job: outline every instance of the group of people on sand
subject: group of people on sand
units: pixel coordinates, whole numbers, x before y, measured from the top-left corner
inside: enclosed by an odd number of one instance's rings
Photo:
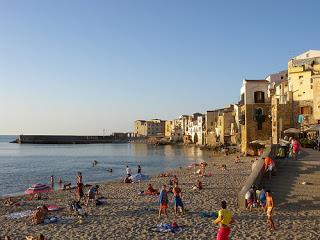
[[[175,216],[176,215],[178,214],[178,210],[179,206],[181,208],[181,212],[184,213],[184,206],[182,200],[182,191],[178,184],[178,180],[174,183],[174,187],[172,189],[174,209]],[[164,184],[162,187],[159,197],[159,219],[163,213],[166,217],[168,217],[167,210],[169,204],[169,200],[168,195],[169,191],[167,190],[167,186]]]
[[[274,208],[274,202],[273,197],[270,190],[266,190],[263,186],[259,189],[255,186],[252,186],[246,194],[245,197],[247,205],[247,209],[252,212],[252,208],[260,206],[263,212],[266,213],[270,229],[275,230],[275,226],[272,217],[273,212]]]
[[[270,190],[266,190],[263,186],[259,188],[254,185],[252,185],[245,195],[246,204],[246,208],[250,211],[252,211],[252,208],[256,208],[260,207],[264,213],[266,213],[267,218],[268,222],[268,226],[271,230],[275,230],[275,227],[274,222],[272,216],[274,208],[274,201]],[[264,162],[263,168],[264,172],[268,175],[269,180],[271,179],[272,175],[272,173],[276,171],[276,167],[275,163],[270,156],[266,156],[268,157],[263,158]],[[253,162],[253,169],[255,164],[257,164],[258,160],[257,157]]]
[[[127,164],[126,169],[126,176],[123,180],[124,183],[131,183],[133,182],[132,175],[132,171],[131,169]],[[140,165],[138,165],[137,168],[137,174],[142,174],[142,169]]]

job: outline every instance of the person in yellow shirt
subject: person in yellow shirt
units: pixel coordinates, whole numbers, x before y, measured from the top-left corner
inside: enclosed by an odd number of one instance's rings
[[[216,220],[214,220],[214,224],[219,224],[220,226],[220,227],[217,234],[217,240],[228,240],[231,231],[230,226],[230,224],[234,223],[234,218],[233,220],[232,212],[226,209],[227,208],[227,204],[226,201],[222,201],[221,203],[222,209],[218,212],[218,216]]]

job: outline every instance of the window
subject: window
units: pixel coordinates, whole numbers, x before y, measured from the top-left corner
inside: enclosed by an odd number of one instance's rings
[[[243,105],[244,103],[244,94],[245,93],[241,94],[240,103],[240,105]]]
[[[258,130],[262,130],[262,124],[265,120],[265,116],[263,114],[263,110],[260,108],[256,108],[254,114],[255,112],[254,118],[257,122]]]
[[[302,79],[303,77],[304,76],[299,76],[299,79]]]
[[[313,83],[313,79],[310,79],[310,83],[312,84]]]
[[[313,85],[312,86],[311,84],[310,89],[313,89]]]
[[[281,76],[281,79],[283,79],[283,76]]]
[[[312,107],[310,106],[303,106],[305,107],[301,107],[300,110],[300,114],[306,115],[311,114],[312,114]]]
[[[254,91],[254,102],[257,103],[264,103],[265,101],[265,97],[264,92],[260,91],[256,91],[255,93]]]

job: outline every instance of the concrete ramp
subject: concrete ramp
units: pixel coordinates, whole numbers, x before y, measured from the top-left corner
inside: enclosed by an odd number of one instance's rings
[[[273,194],[276,204],[282,208],[288,209],[305,210],[320,209],[320,152],[310,149],[303,149],[301,155],[299,155],[297,160],[287,159],[283,160],[283,159],[276,160],[277,168],[277,174],[270,180],[266,177],[263,178],[262,185],[271,190]]]

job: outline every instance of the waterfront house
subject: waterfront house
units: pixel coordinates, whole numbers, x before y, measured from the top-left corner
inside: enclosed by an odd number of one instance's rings
[[[244,79],[240,92],[240,114],[241,136],[241,150],[244,154],[248,152],[250,143],[254,141],[263,141],[270,140],[271,136],[271,107],[270,100],[268,97],[268,91],[269,81],[264,79],[260,80],[250,80]]]
[[[147,120],[136,120],[134,123],[134,134],[138,137],[164,137],[165,133],[165,122],[164,120],[156,119],[145,121]]]

